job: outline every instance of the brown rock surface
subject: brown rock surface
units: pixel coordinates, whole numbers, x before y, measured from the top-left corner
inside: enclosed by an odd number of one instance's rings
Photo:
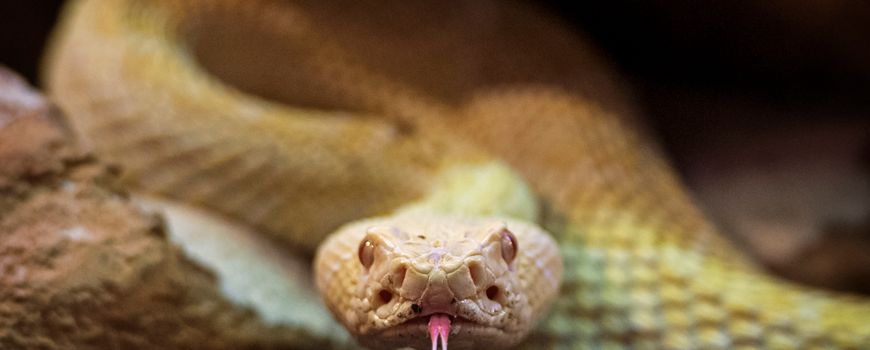
[[[117,348],[124,349],[209,348],[274,348],[303,341],[313,348],[325,348],[328,344],[307,341],[281,327],[265,325],[255,313],[234,305],[221,295],[214,275],[185,258],[180,249],[168,242],[160,217],[142,212],[115,185],[115,175],[111,168],[97,162],[65,126],[62,116],[49,105],[46,100],[12,73],[0,67],[0,349],[66,349]]]

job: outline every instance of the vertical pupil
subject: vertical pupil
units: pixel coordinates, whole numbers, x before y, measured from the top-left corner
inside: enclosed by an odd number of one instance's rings
[[[374,244],[370,239],[366,239],[361,242],[359,249],[358,255],[360,262],[364,267],[369,268],[373,264],[374,256],[373,257]]]
[[[515,237],[512,233],[508,231],[504,231],[501,235],[501,247],[503,259],[509,264],[515,259],[517,251],[516,241]]]

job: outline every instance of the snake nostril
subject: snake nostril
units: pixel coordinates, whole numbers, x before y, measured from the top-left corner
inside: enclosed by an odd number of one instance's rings
[[[486,295],[488,299],[495,301],[500,295],[500,290],[498,287],[493,285],[493,286],[488,287],[486,290]]]
[[[394,294],[389,291],[385,290],[380,290],[378,293],[378,299],[380,303],[379,305],[383,305],[389,303],[392,299]]]

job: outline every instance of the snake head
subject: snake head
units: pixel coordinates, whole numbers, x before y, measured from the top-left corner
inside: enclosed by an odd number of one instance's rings
[[[320,247],[315,264],[318,285],[330,309],[339,321],[364,345],[374,348],[412,347],[425,348],[439,340],[446,345],[447,336],[451,338],[451,348],[467,348],[479,346],[511,346],[519,342],[532,328],[557,292],[563,267],[555,243],[546,232],[528,223],[498,219],[418,216],[369,220],[349,225],[335,233]]]

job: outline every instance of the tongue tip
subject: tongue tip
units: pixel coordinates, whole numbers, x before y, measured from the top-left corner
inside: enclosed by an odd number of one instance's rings
[[[434,314],[430,316],[428,326],[429,332],[432,343],[432,350],[436,350],[440,338],[443,350],[447,350],[448,338],[451,328],[451,322],[449,316],[445,314]]]

